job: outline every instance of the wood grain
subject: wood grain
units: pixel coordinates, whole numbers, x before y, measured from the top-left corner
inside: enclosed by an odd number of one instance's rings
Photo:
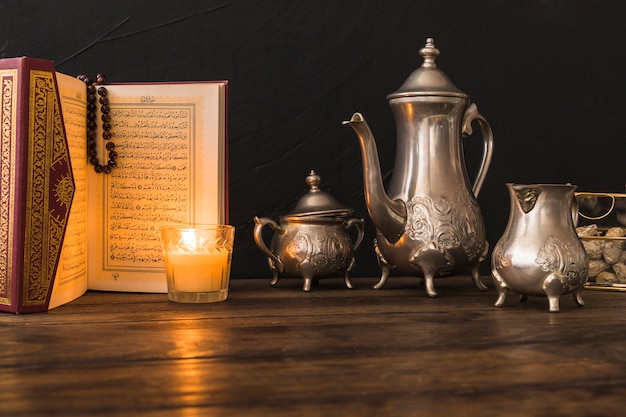
[[[90,292],[74,302],[42,314],[0,316],[0,414],[9,416],[60,415],[197,416],[214,415],[330,416],[407,415],[459,416],[516,415],[621,415],[626,391],[626,339],[624,307],[626,294],[585,290],[586,307],[578,307],[570,297],[562,298],[560,313],[549,313],[545,298],[531,298],[523,304],[512,294],[501,308],[492,307],[497,297],[493,287],[484,293],[477,291],[466,276],[437,280],[440,298],[428,298],[415,278],[393,278],[382,290],[370,289],[375,279],[354,278],[355,290],[347,290],[341,280],[325,279],[309,293],[302,292],[300,279],[284,279],[274,288],[265,280],[233,280],[229,299],[223,303],[195,305],[169,303],[165,295]]]

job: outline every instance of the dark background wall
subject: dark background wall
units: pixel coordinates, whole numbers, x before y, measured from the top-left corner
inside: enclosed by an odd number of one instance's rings
[[[376,276],[379,272],[371,244],[373,229],[364,204],[360,152],[355,134],[340,122],[360,110],[367,118],[378,142],[383,175],[392,175],[395,147],[395,127],[386,99],[421,62],[418,52],[427,37],[433,37],[441,53],[437,64],[459,88],[469,94],[494,131],[495,147],[493,162],[479,198],[492,248],[500,237],[508,219],[509,202],[504,183],[572,183],[586,191],[624,191],[625,122],[626,72],[626,2],[615,0],[435,0],[328,0],[102,1],[1,0],[0,5],[0,57],[29,56],[54,60],[59,71],[71,74],[104,72],[111,81],[179,81],[229,79],[230,217],[237,230],[233,277],[269,277],[266,262],[252,240],[254,215],[275,218],[287,213],[307,189],[304,179],[311,168],[322,176],[322,188],[367,220],[367,238],[358,253],[356,275]],[[469,172],[473,179],[482,142],[478,137],[466,141]]]

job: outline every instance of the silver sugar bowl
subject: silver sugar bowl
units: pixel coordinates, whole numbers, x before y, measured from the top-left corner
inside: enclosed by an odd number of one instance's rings
[[[280,218],[278,223],[269,218],[260,218],[255,216],[254,239],[257,246],[268,258],[268,263],[273,275],[271,285],[277,285],[280,273],[304,278],[303,291],[310,291],[313,283],[319,278],[343,275],[346,286],[352,288],[349,276],[355,265],[354,253],[361,243],[364,235],[364,219],[348,218],[354,211],[343,206],[333,196],[319,189],[321,178],[312,170],[305,180],[311,189],[298,202],[292,212]],[[269,225],[274,231],[269,249],[263,238],[263,228]],[[355,228],[355,238],[351,238],[350,228]]]

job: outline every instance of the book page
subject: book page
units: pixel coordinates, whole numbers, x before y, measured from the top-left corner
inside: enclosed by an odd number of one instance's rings
[[[75,185],[75,191],[56,275],[49,307],[52,308],[70,301],[83,294],[87,287],[86,189],[87,174],[86,139],[85,121],[86,117],[86,93],[85,84],[73,77],[59,73],[56,74],[63,116]]]
[[[217,223],[225,221],[226,156],[225,151],[225,104],[226,84],[218,82],[200,83],[126,84],[107,85],[113,140],[118,154],[117,165],[110,174],[97,174],[90,168],[88,176],[88,191],[89,289],[148,292],[167,292],[160,237],[160,227],[177,223]],[[104,164],[108,159],[103,150],[106,141],[99,139],[100,161]]]

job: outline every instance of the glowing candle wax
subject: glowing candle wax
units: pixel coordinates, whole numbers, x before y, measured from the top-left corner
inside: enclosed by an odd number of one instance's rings
[[[166,261],[166,273],[173,281],[174,292],[215,292],[220,291],[223,287],[223,281],[228,280],[230,269],[230,254],[228,250],[223,248],[217,248],[211,252],[171,253],[167,254]]]

